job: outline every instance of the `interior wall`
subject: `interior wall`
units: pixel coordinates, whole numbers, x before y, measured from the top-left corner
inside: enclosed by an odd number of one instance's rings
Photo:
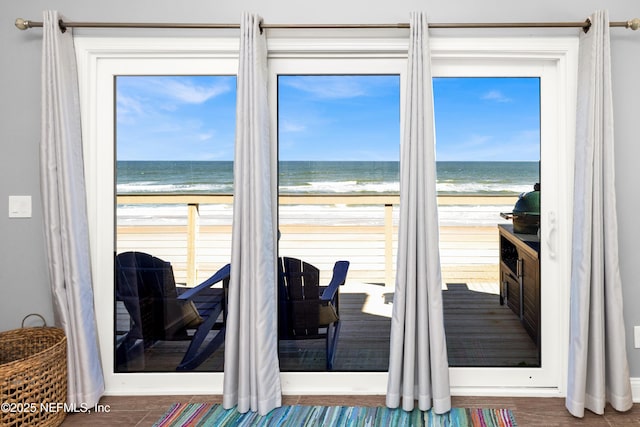
[[[640,16],[640,6],[636,0],[605,1],[601,0],[539,0],[535,2],[514,2],[510,0],[490,0],[479,5],[476,0],[443,1],[397,0],[393,2],[378,0],[328,0],[312,3],[293,0],[237,0],[230,2],[199,0],[176,2],[169,0],[112,0],[108,2],[79,2],[75,0],[3,0],[0,4],[0,89],[0,232],[0,331],[19,327],[23,317],[30,312],[42,313],[50,324],[54,323],[45,256],[39,181],[40,81],[41,30],[18,31],[13,25],[17,17],[41,21],[43,9],[56,9],[72,21],[171,22],[203,22],[236,23],[244,10],[261,14],[268,23],[385,23],[408,22],[409,11],[425,10],[431,22],[514,22],[537,21],[581,21],[596,9],[608,8],[611,20],[625,20]],[[627,330],[627,346],[632,377],[640,377],[640,350],[633,348],[633,327],[640,324],[640,312],[634,304],[640,301],[640,263],[635,242],[640,239],[640,199],[635,185],[639,178],[640,145],[637,136],[638,110],[636,103],[640,96],[640,33],[614,28],[611,33],[617,167],[618,216],[620,233],[620,266],[624,290],[624,311]],[[538,35],[577,34],[578,29],[562,30],[539,29],[530,30],[433,30],[436,35]],[[24,219],[8,218],[8,195],[31,195],[33,204],[32,218]]]

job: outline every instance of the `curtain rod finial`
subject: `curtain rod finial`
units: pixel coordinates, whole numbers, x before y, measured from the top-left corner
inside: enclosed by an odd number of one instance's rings
[[[21,18],[17,18],[15,21],[15,25],[18,29],[22,30],[26,30],[30,28],[29,21]]]
[[[640,18],[635,18],[628,21],[627,22],[627,28],[629,28],[635,31],[636,30],[640,29]]]

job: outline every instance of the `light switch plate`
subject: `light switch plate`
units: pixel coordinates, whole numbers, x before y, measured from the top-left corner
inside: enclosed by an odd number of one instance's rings
[[[32,200],[30,195],[25,196],[11,195],[9,198],[9,218],[31,218],[32,214]]]
[[[640,326],[634,326],[634,348],[640,348]]]

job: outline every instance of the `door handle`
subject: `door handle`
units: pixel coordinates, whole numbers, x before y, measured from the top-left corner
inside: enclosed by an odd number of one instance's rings
[[[557,232],[556,225],[556,215],[554,211],[548,213],[547,222],[548,230],[546,242],[549,251],[549,255],[551,259],[556,259],[556,236]]]

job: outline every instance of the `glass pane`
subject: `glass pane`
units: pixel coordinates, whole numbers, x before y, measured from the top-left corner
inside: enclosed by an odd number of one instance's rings
[[[389,336],[394,277],[399,181],[400,98],[399,75],[279,75],[278,81],[279,205],[279,256],[306,262],[281,262],[282,278],[279,288],[280,366],[282,371],[387,371]],[[301,281],[288,272],[294,269],[313,270],[307,263],[319,268],[319,284],[326,287],[332,279],[334,266],[339,259],[350,262],[345,284],[338,288],[339,304],[327,296],[322,302],[311,273]],[[333,352],[333,331],[337,323],[340,327]]]
[[[540,191],[532,191],[540,184],[540,80],[536,78],[505,77],[497,78],[434,78],[434,96],[441,258],[443,277],[444,315],[450,366],[467,366],[540,367],[540,268],[539,257]],[[526,203],[516,204],[523,192]]]
[[[232,211],[236,76],[117,76],[116,81],[116,237],[115,372],[152,372],[184,370],[223,371],[223,347],[216,346],[193,359],[205,345],[218,337],[223,314],[219,311],[223,291],[221,282],[191,298],[182,298],[187,291],[206,279],[230,261]],[[204,345],[190,348],[195,336],[204,339]],[[216,321],[214,327],[201,326],[210,318]]]

